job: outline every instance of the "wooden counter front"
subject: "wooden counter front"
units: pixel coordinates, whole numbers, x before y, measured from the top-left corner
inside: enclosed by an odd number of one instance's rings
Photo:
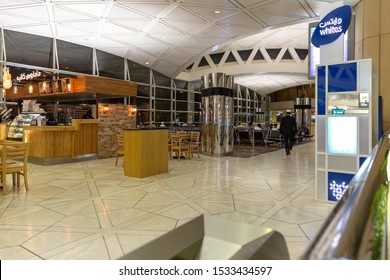
[[[152,176],[168,172],[168,129],[154,129],[147,128],[143,129],[124,129],[124,172],[126,176],[141,178]]]
[[[35,163],[46,165],[46,164],[55,163],[68,162],[75,158],[89,156],[96,156],[98,151],[98,128],[99,120],[84,120],[74,119],[72,122],[72,126],[24,126],[24,141],[30,142],[30,149],[29,156]]]

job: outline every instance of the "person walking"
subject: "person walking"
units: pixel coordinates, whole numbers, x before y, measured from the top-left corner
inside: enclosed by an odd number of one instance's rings
[[[295,134],[297,133],[297,127],[295,118],[291,116],[291,110],[287,110],[286,112],[286,116],[282,117],[280,125],[280,131],[284,138],[284,146],[285,144],[286,155],[290,155],[293,147],[295,138]]]

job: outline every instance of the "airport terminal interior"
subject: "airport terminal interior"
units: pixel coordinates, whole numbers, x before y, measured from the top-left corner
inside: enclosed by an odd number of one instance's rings
[[[145,1],[123,0],[88,1],[54,0],[0,1],[0,65],[2,69],[2,93],[0,101],[1,182],[8,186],[0,193],[0,260],[116,260],[202,215],[213,216],[240,224],[275,230],[284,236],[290,260],[301,260],[332,213],[341,221],[341,212],[333,213],[337,200],[329,197],[331,176],[345,171],[350,181],[361,165],[373,172],[365,163],[370,154],[384,131],[390,127],[390,116],[388,94],[390,66],[388,51],[390,24],[387,19],[390,5],[386,0],[322,0],[167,0]],[[345,60],[354,60],[351,67],[343,65],[332,73],[332,59],[321,57],[326,65],[316,70],[320,57],[313,58],[314,49],[309,40],[323,13],[331,11],[331,7],[350,5],[352,30],[342,42]],[[267,142],[268,131],[258,143],[253,126],[275,124],[279,130],[281,118],[292,111],[298,125],[307,126],[306,138],[297,139],[291,151],[286,152],[280,138]],[[168,146],[172,153],[174,137],[168,133],[179,134],[180,130],[197,131],[200,154],[168,157]],[[7,159],[7,142],[16,140],[30,145],[26,177],[18,180],[23,171],[5,170],[16,162]],[[166,165],[165,171],[146,176],[134,176],[137,163],[143,166]],[[343,84],[350,77],[355,87],[333,90],[331,82],[339,78]],[[238,136],[238,125],[245,125],[249,136],[245,144]],[[389,245],[387,241],[380,244],[380,259],[388,258]],[[341,20],[336,17],[323,24],[330,29]],[[346,119],[345,129],[338,129],[337,117]],[[163,134],[163,152],[154,144]],[[353,129],[353,145],[336,136],[350,137]],[[364,252],[357,257],[353,252],[345,258],[368,258]],[[181,141],[189,144],[193,141],[188,133]],[[153,130],[158,137],[140,138]],[[141,160],[154,151],[147,164]],[[387,240],[389,230],[380,233]],[[353,191],[342,183],[343,191]],[[330,259],[344,256],[325,255]],[[347,152],[338,150],[340,143]],[[322,189],[317,182],[325,182]],[[215,83],[214,77],[223,77]],[[29,190],[24,184],[27,177]]]

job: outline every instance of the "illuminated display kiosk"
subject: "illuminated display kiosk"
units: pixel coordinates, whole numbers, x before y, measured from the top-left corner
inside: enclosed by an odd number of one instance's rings
[[[372,89],[372,63],[370,58],[362,60],[351,61],[334,64],[318,65],[316,71],[316,151],[316,196],[318,200],[335,201],[340,199],[349,182],[359,169],[377,141],[377,114],[377,96],[373,96]]]

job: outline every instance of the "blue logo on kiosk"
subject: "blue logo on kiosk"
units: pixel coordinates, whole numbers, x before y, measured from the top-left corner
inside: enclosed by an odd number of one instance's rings
[[[320,22],[313,33],[311,41],[314,46],[317,47],[331,43],[338,39],[341,34],[345,33],[348,29],[351,20],[352,10],[349,5],[344,5],[332,11],[325,16]]]

